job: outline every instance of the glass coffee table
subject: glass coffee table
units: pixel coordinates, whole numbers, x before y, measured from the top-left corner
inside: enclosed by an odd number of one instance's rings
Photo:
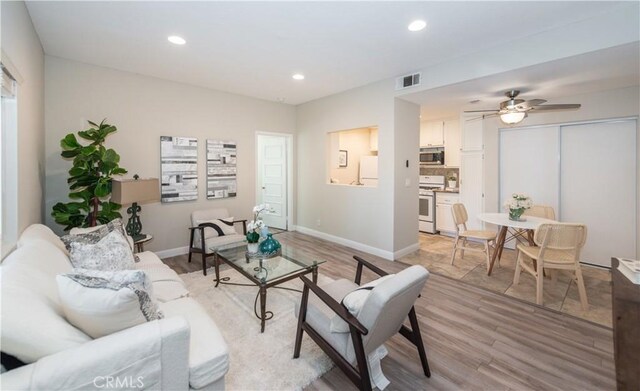
[[[260,314],[255,310],[256,315],[261,321],[261,332],[264,332],[266,320],[272,319],[273,313],[266,311],[267,288],[275,288],[293,290],[290,288],[278,287],[280,284],[307,274],[312,274],[313,281],[317,283],[318,266],[326,261],[310,257],[299,250],[283,244],[281,255],[270,258],[265,258],[257,256],[247,257],[247,242],[239,242],[218,248],[215,253],[215,276],[216,287],[220,284],[255,286],[259,287],[260,309]],[[220,278],[219,269],[220,262],[223,262],[237,271],[252,283],[250,284],[240,284],[227,282],[229,277]]]

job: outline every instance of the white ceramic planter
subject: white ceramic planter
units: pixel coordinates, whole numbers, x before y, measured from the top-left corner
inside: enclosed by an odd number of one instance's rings
[[[248,251],[250,254],[254,254],[258,253],[259,249],[259,243],[248,243],[247,247]]]

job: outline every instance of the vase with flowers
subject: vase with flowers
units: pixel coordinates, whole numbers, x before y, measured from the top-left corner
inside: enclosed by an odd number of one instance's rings
[[[520,193],[514,193],[510,199],[505,202],[504,206],[509,212],[509,219],[515,221],[523,221],[521,217],[524,212],[532,207],[533,203],[530,197],[524,194]]]
[[[265,237],[268,232],[268,228],[262,219],[261,214],[265,212],[273,212],[273,210],[267,203],[254,206],[253,211],[253,219],[247,225],[247,230],[246,239],[248,243],[248,252],[251,254],[257,254],[259,251],[259,243],[260,239]]]

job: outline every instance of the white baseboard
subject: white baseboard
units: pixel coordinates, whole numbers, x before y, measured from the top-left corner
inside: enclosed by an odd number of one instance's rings
[[[162,259],[181,255],[188,254],[189,250],[189,246],[183,246],[185,247],[181,247],[164,250],[154,252],[158,257]]]
[[[419,249],[419,242],[397,251],[393,252],[381,249],[358,242],[333,235],[305,227],[301,226],[296,226],[296,231],[309,235],[349,247],[393,261],[398,258],[410,253]]]
[[[397,259],[401,258],[405,256],[418,250],[419,250],[420,246],[419,243],[415,243],[402,249],[394,252],[394,258]]]

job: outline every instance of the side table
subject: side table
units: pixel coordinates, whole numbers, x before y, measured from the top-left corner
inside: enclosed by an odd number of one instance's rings
[[[153,236],[149,234],[143,234],[146,235],[142,238],[135,241],[134,240],[134,244],[136,247],[136,252],[143,252],[144,250],[144,243],[145,243],[153,239]]]

